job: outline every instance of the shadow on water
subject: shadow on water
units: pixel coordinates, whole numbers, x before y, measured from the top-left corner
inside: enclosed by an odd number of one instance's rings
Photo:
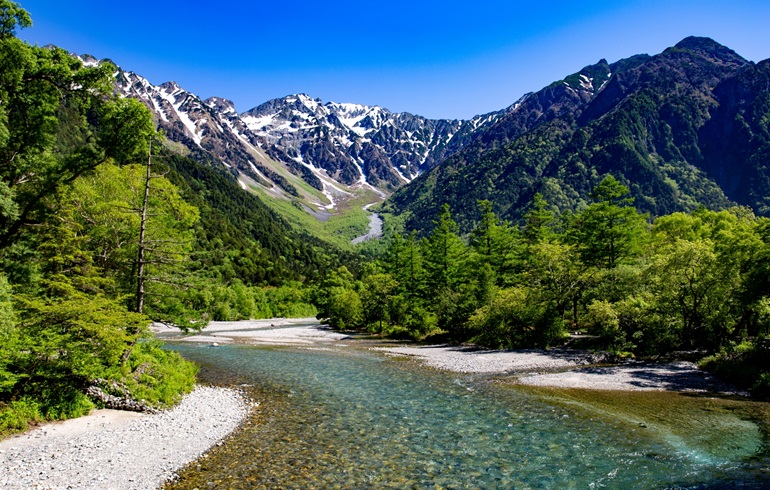
[[[628,393],[522,387],[478,377],[440,372],[360,349],[310,349],[175,345],[185,356],[201,363],[203,378],[220,383],[248,384],[251,395],[261,404],[249,420],[223,444],[186,469],[169,488],[677,488],[767,488],[770,483],[766,422],[770,417],[767,404],[662,393]]]

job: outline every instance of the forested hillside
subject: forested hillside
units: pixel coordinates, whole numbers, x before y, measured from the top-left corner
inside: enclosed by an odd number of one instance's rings
[[[394,235],[385,253],[357,279],[344,267],[329,275],[314,294],[320,317],[336,328],[366,330],[391,336],[475,344],[497,348],[543,348],[566,345],[611,351],[621,357],[659,358],[670,355],[700,361],[702,365],[764,397],[770,395],[770,269],[770,219],[755,216],[748,207],[735,207],[720,211],[699,208],[689,213],[676,212],[653,220],[635,208],[628,189],[610,175],[591,190],[590,201],[580,212],[558,212],[539,193],[535,195],[519,226],[499,219],[488,200],[477,203],[475,224],[464,241],[448,205],[442,207],[425,237]]]
[[[695,209],[702,204],[711,209],[724,209],[736,203],[749,206],[759,215],[767,215],[770,102],[770,66],[767,61],[754,64],[708,38],[688,38],[657,56],[637,56],[608,65],[604,60],[531,95],[465,149],[394,194],[385,209],[408,216],[407,227],[426,231],[443,203],[450,203],[463,232],[472,228],[477,199],[492,201],[494,210],[505,219],[519,221],[536,192],[560,210],[578,210],[587,205],[590,191],[607,175],[612,175],[629,188],[638,208],[655,216]]]
[[[30,421],[71,417],[83,414],[112,394],[127,402],[140,401],[147,406],[166,406],[192,387],[196,368],[174,353],[163,350],[147,331],[152,320],[188,329],[202,329],[210,319],[226,320],[315,314],[305,285],[344,263],[356,269],[354,258],[291,228],[257,198],[241,189],[234,177],[172,153],[156,131],[150,111],[140,102],[114,94],[114,67],[107,63],[87,66],[60,48],[31,46],[15,37],[16,30],[31,26],[29,14],[14,2],[0,0],[0,435],[25,428]]]

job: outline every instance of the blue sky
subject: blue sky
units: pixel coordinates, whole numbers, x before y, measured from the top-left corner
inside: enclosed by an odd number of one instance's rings
[[[497,2],[484,0],[449,1],[382,0],[291,2],[263,1],[157,1],[135,0],[131,2],[28,0],[19,3],[31,13],[34,26],[18,33],[31,44],[56,44],[68,50],[110,59],[158,84],[171,80],[202,97],[219,96],[233,100],[240,113],[270,99],[303,92],[326,101],[363,103],[435,118],[467,118],[506,107],[527,92],[534,91],[604,57],[611,62],[639,53],[655,54],[690,35],[711,37],[753,62],[770,58],[770,3],[766,0],[701,1],[675,0]]]

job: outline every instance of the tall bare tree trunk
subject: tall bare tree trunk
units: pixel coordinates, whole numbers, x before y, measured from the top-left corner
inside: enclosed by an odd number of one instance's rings
[[[141,213],[140,230],[138,252],[137,277],[137,288],[136,299],[137,307],[136,311],[143,314],[144,294],[144,277],[145,255],[145,239],[147,216],[151,175],[151,141],[149,147],[145,186]]]
[[[145,255],[145,239],[151,175],[152,153],[151,140],[148,149],[148,155],[146,175],[143,200],[141,209],[140,228],[137,262],[137,279],[136,302],[136,312],[143,313],[144,295],[144,277]],[[129,358],[137,339],[133,339],[129,343],[121,358],[124,364]],[[136,331],[131,333],[136,335]]]

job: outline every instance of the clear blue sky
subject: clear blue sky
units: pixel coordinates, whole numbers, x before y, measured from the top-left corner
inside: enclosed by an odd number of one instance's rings
[[[310,1],[158,1],[136,0],[129,2],[98,1],[26,0],[19,3],[31,13],[34,25],[18,34],[32,44],[55,44],[71,51],[108,59],[159,84],[172,79],[203,98],[215,95],[231,99],[240,113],[270,99],[300,92],[329,101],[379,105],[395,112],[408,112],[434,118],[467,118],[508,106],[525,93],[536,90],[604,57],[611,62],[639,53],[655,54],[690,35],[709,36],[754,62],[770,58],[770,0],[733,0],[527,1],[448,0]]]

